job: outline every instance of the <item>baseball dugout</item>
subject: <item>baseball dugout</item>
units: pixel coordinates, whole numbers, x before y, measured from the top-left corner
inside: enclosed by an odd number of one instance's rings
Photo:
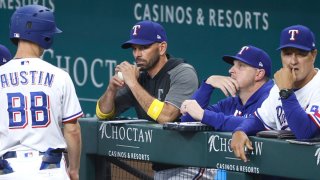
[[[129,164],[122,159],[130,159],[135,161],[168,163],[193,167],[207,167],[225,169],[227,179],[254,179],[263,174],[283,177],[303,179],[318,179],[320,176],[320,144],[317,142],[297,142],[293,140],[289,141],[284,139],[265,138],[253,136],[249,138],[253,141],[254,150],[248,155],[250,161],[246,163],[235,157],[229,145],[231,140],[231,133],[208,131],[200,131],[196,132],[188,131],[164,130],[162,125],[149,122],[140,122],[127,124],[117,123],[112,124],[94,119],[81,119],[80,121],[82,130],[83,146],[81,161],[80,179],[84,180],[91,179],[102,179],[107,178],[107,174],[111,172],[110,162],[119,167],[124,167]],[[139,171],[135,176],[139,179],[152,178],[152,173]],[[130,171],[136,174],[135,169],[129,169],[135,166],[129,166],[126,171]]]

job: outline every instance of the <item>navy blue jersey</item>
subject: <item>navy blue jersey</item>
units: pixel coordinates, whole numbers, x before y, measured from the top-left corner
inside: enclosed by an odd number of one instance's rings
[[[229,97],[222,100],[213,105],[209,105],[210,98],[214,88],[210,85],[204,82],[202,84],[198,90],[193,94],[192,99],[196,100],[200,106],[204,109],[204,115],[201,121],[203,123],[211,126],[215,128],[215,130],[222,131],[232,131],[246,118],[234,118],[238,116],[247,117],[253,115],[257,108],[259,108],[264,100],[268,97],[270,89],[273,87],[274,83],[272,80],[269,80],[252,95],[244,105],[242,103],[238,96],[234,97]],[[191,116],[187,114],[180,119],[185,122],[195,121]]]

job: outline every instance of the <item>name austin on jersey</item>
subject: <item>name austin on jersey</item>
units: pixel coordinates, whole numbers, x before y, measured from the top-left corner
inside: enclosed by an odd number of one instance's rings
[[[27,85],[31,84],[32,85],[42,85],[46,86],[51,87],[52,84],[54,80],[54,76],[56,75],[47,72],[41,71],[37,71],[34,70],[30,71],[24,71],[16,72],[5,74],[0,74],[1,87],[2,89],[8,87],[12,86]]]

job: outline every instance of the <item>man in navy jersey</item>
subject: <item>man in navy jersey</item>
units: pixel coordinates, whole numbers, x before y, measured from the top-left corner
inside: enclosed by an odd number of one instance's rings
[[[235,130],[233,134],[231,146],[234,151],[235,156],[247,161],[244,150],[246,148],[252,149],[252,144],[246,135],[255,135],[258,131],[267,130],[291,130],[298,139],[311,138],[320,134],[320,116],[319,112],[320,100],[320,76],[319,69],[314,67],[317,51],[315,44],[315,38],[313,32],[307,27],[300,25],[296,25],[285,28],[281,33],[280,42],[281,58],[283,67],[274,74],[275,84],[272,88],[268,97],[257,110],[252,117],[240,124]]]
[[[249,46],[243,46],[238,53],[234,56],[227,55],[222,57],[224,61],[232,65],[229,71],[230,76],[224,76],[212,75],[202,83],[200,87],[193,95],[191,99],[183,102],[181,108],[181,112],[184,116],[180,119],[184,122],[200,121],[203,123],[213,127],[216,131],[233,131],[245,118],[240,119],[235,117],[250,117],[258,107],[260,107],[265,98],[268,96],[270,90],[273,85],[273,81],[269,79],[271,72],[272,63],[268,54],[263,50],[253,46],[247,45]],[[192,179],[196,179],[200,178],[205,179],[213,179],[213,175],[217,180],[226,171],[221,171],[210,168],[202,168],[190,167],[188,168],[180,168],[184,173],[189,175]],[[209,105],[210,98],[213,90],[218,88],[227,96],[231,96],[224,99],[213,105]]]
[[[228,56],[230,55],[223,56],[223,60],[232,65],[229,71],[230,76],[221,76],[213,75],[203,82],[199,89],[194,94],[191,100],[187,100],[182,103],[181,113],[185,115],[180,119],[184,122],[193,121],[200,121],[203,123],[213,127],[219,131],[233,131],[242,121],[242,119],[233,118],[236,116],[248,117],[257,109],[268,95],[269,91],[273,85],[273,81],[269,79],[271,72],[272,63],[268,54],[259,48],[250,45],[248,46],[243,46],[235,56]],[[209,105],[210,97],[214,89],[221,89],[226,96],[232,96],[224,99],[213,105]]]

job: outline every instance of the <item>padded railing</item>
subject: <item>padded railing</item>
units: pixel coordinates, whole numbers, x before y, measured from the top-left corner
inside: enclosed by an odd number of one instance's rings
[[[231,141],[231,133],[209,131],[187,132],[183,132],[172,130],[164,130],[162,125],[150,122],[127,124],[111,124],[93,119],[87,119],[85,118],[80,120],[81,125],[83,146],[81,160],[80,179],[84,180],[99,179],[102,175],[108,171],[106,167],[98,156],[104,156],[124,158],[154,162],[159,162],[198,167],[207,167],[218,168],[227,170],[227,179],[252,179],[253,175],[255,176],[263,174],[284,177],[303,179],[320,179],[320,145],[293,144],[282,139],[276,139],[255,137],[249,137],[253,141],[254,151],[248,155],[250,161],[245,163],[235,157],[229,145]]]

